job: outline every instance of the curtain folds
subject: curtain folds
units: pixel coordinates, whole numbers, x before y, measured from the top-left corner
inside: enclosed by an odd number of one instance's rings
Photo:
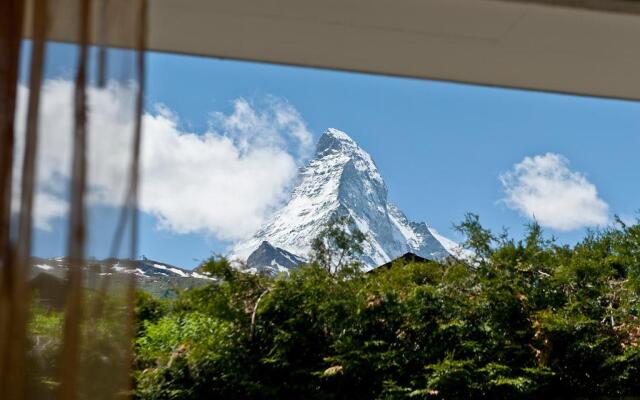
[[[131,397],[130,369],[133,362],[134,308],[135,280],[129,270],[137,256],[137,209],[144,100],[146,21],[146,0],[2,0],[0,4],[0,228],[0,399],[106,399]],[[57,15],[65,9],[65,23],[73,23],[78,35],[74,43],[55,43],[48,38],[49,27],[61,22]],[[120,146],[124,161],[105,167],[105,160],[113,155],[100,152],[110,140]],[[103,193],[97,189],[107,170],[109,179],[122,183],[120,193]],[[116,120],[121,131],[108,136],[96,129],[107,118]],[[119,104],[111,114],[102,112],[109,100]],[[70,74],[61,74],[57,64],[69,62]],[[66,244],[58,249],[46,242],[58,240]],[[99,264],[96,257],[122,261]],[[68,20],[70,6],[76,13],[75,21]],[[52,143],[59,147],[52,164]],[[115,38],[126,46],[112,47]],[[54,214],[48,214],[51,204],[56,206]],[[40,220],[43,214],[49,218],[44,224]]]

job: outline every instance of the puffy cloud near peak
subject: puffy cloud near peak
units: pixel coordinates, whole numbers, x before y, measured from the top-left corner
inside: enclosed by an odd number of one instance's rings
[[[203,133],[188,132],[180,128],[179,117],[168,108],[160,105],[143,117],[140,210],[157,217],[158,227],[180,233],[202,232],[223,239],[238,239],[252,233],[272,209],[282,201],[300,163],[310,153],[312,136],[298,111],[285,100],[272,96],[253,101],[234,99],[230,113],[215,112],[211,114],[209,129]],[[132,110],[133,90],[125,85],[110,84],[102,89],[92,87],[88,90],[89,108],[89,203],[99,205],[120,206],[124,199],[126,168],[130,163],[133,126],[134,120]],[[73,83],[67,80],[49,80],[44,85],[41,97],[40,132],[41,136],[38,151],[38,189],[36,195],[35,224],[39,229],[50,229],[52,220],[64,216],[68,209],[66,189],[69,177],[72,142]],[[23,132],[28,89],[21,85],[17,115],[19,133]],[[18,134],[17,155],[22,152],[23,138]],[[21,167],[18,156],[17,171]],[[16,189],[13,198],[17,199],[18,194]]]
[[[516,210],[526,217],[536,219],[541,226],[563,231],[573,230],[585,227],[606,225],[609,221],[608,211],[609,205],[599,197],[596,186],[588,180],[585,174],[569,169],[569,159],[559,154],[548,153],[526,158],[514,165],[511,171],[501,174],[499,178],[503,186],[505,197],[501,200],[510,208]]]

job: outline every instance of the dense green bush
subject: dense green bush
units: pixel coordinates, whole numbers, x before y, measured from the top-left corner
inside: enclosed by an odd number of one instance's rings
[[[286,276],[272,277],[244,274],[231,268],[225,260],[213,258],[202,267],[220,279],[205,287],[187,290],[169,304],[142,295],[138,305],[139,328],[136,343],[136,394],[143,399],[260,398],[331,399],[466,399],[556,398],[640,395],[640,293],[640,225],[628,226],[620,222],[615,228],[591,234],[572,248],[544,239],[540,227],[533,223],[524,239],[517,240],[482,229],[477,216],[470,215],[460,226],[474,255],[465,260],[399,264],[387,269],[363,274],[353,261],[364,237],[358,233],[340,228],[341,220],[324,231],[329,236],[315,242],[312,262]]]

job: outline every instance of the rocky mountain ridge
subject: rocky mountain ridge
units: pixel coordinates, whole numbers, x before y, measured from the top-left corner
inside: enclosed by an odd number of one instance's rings
[[[456,243],[444,237],[424,222],[411,222],[398,207],[388,201],[388,189],[372,157],[344,132],[330,127],[319,139],[315,155],[300,171],[289,201],[272,215],[252,237],[235,245],[231,257],[237,259],[251,261],[247,263],[250,268],[258,270],[272,267],[275,259],[254,253],[266,242],[271,248],[281,250],[302,260],[309,253],[311,240],[318,235],[329,219],[335,216],[350,216],[358,228],[368,236],[361,260],[368,270],[409,252],[428,259],[442,259],[446,257],[459,255],[461,251]],[[276,251],[278,257],[284,257],[284,253]]]

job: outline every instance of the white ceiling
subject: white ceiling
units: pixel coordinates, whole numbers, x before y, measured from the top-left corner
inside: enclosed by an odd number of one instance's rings
[[[375,73],[616,98],[640,100],[640,15],[617,13],[507,1],[485,0],[155,0],[149,0],[150,13],[148,46],[149,50]],[[77,0],[54,0],[57,8],[52,35],[54,39],[71,41],[75,32],[72,9]],[[125,47],[126,23],[112,24],[110,43]],[[124,20],[131,17],[130,13],[119,17]]]

